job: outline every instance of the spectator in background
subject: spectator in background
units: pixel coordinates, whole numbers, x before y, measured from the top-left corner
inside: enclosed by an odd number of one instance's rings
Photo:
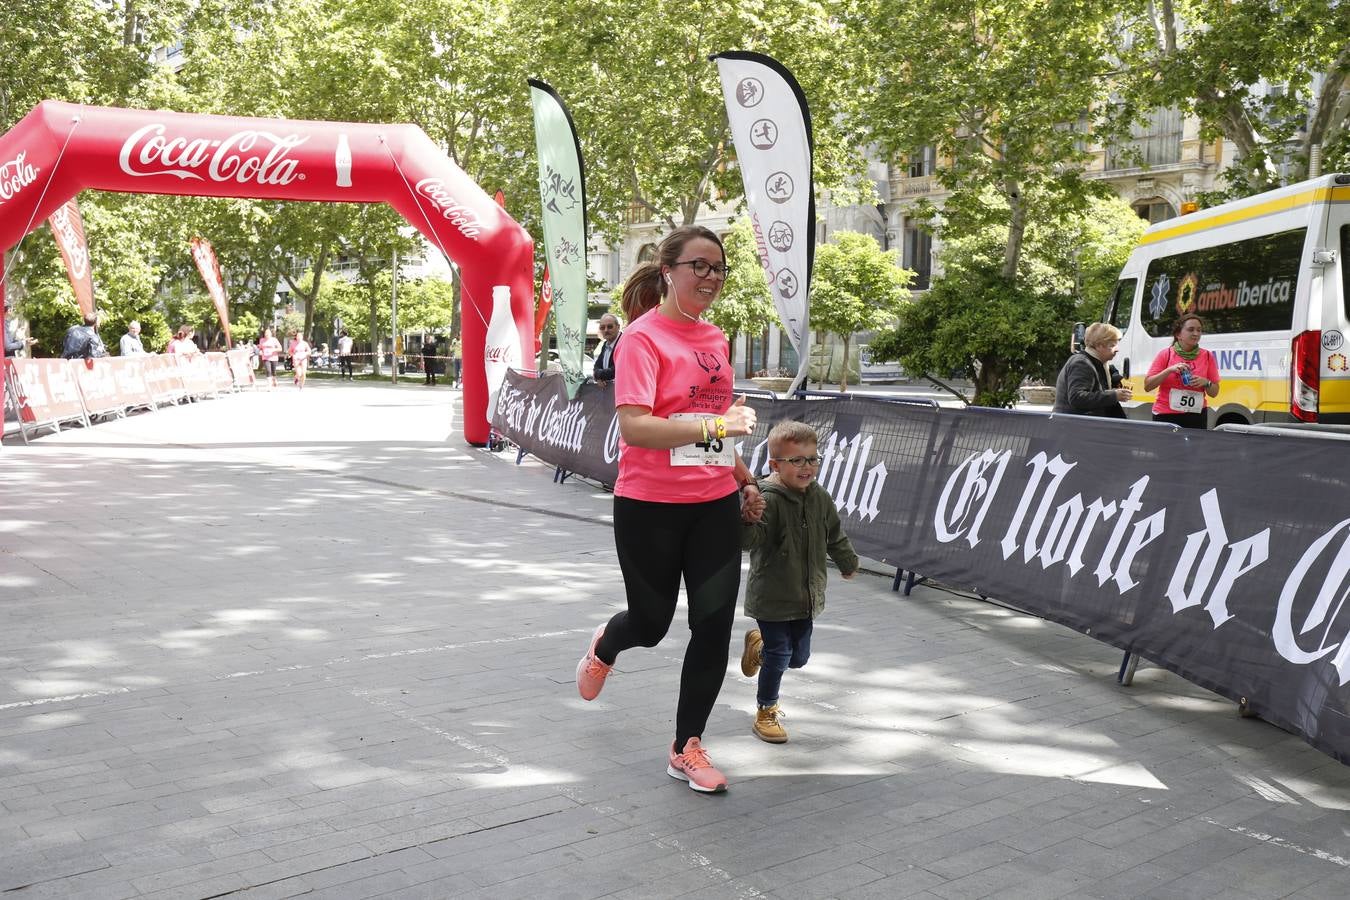
[[[141,327],[138,321],[132,320],[127,327],[127,332],[119,339],[119,356],[125,356],[141,355],[145,352],[140,336]]]
[[[19,352],[36,343],[36,339],[30,337],[26,339],[19,338],[15,330],[14,318],[10,315],[10,311],[7,306],[4,325],[4,357],[12,357],[17,356]]]
[[[1053,412],[1126,419],[1121,403],[1132,398],[1132,390],[1127,387],[1113,387],[1113,381],[1108,364],[1115,356],[1122,333],[1110,324],[1098,322],[1088,326],[1084,335],[1084,349],[1076,352],[1064,364],[1057,379]]]
[[[436,344],[434,336],[428,335],[423,340],[421,351],[425,376],[424,385],[436,385]]]
[[[190,357],[201,352],[193,339],[194,329],[186,325],[180,325],[175,337],[170,342],[166,352],[177,356]]]
[[[618,318],[612,314],[606,313],[600,318],[598,328],[603,341],[597,351],[592,375],[594,382],[603,385],[613,381],[615,377],[614,353],[622,332]]]
[[[348,380],[354,380],[352,365],[352,356],[353,342],[348,332],[343,330],[337,344],[337,348],[340,370],[340,381],[344,377]]]
[[[107,350],[97,331],[100,316],[96,311],[84,315],[82,324],[71,326],[64,335],[62,350],[62,359],[89,359],[108,356]]]

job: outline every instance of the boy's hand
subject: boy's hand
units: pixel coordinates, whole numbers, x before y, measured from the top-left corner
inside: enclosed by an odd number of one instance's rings
[[[742,521],[748,524],[753,524],[759,522],[767,505],[766,501],[756,485],[749,483],[741,489],[742,509]]]

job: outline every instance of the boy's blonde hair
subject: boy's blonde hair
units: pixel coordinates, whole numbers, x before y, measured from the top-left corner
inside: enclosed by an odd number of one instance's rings
[[[767,439],[770,455],[777,457],[783,444],[790,442],[794,443],[819,445],[819,439],[815,430],[804,423],[793,420],[785,420],[775,425],[771,430]]]

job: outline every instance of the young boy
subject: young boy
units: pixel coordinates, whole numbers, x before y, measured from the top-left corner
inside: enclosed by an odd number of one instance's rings
[[[772,743],[786,743],[788,734],[780,721],[779,688],[785,669],[804,667],[809,657],[813,619],[824,610],[827,553],[845,578],[850,580],[859,568],[859,560],[842,528],[834,501],[815,480],[820,465],[817,434],[808,426],[798,421],[785,421],[774,426],[767,439],[772,474],[758,482],[767,505],[760,522],[742,524],[742,547],[752,552],[745,606],[746,614],[756,619],[759,628],[746,633],[741,668],[747,678],[759,673],[757,696],[758,711],[752,732],[762,740]]]

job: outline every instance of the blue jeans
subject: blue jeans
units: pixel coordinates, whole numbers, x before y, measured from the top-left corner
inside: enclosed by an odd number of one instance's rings
[[[758,678],[757,703],[761,708],[778,704],[781,679],[787,668],[802,668],[809,659],[813,621],[809,618],[780,622],[756,620],[760,631],[763,644],[761,654],[761,667]]]

